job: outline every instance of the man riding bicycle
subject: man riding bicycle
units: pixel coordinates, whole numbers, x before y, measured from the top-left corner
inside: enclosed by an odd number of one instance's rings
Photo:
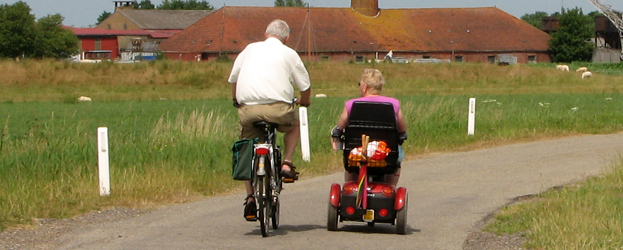
[[[297,180],[299,174],[295,169],[292,159],[300,136],[298,113],[295,108],[295,104],[310,106],[311,84],[309,75],[298,53],[284,44],[289,38],[290,28],[284,20],[274,20],[267,27],[265,34],[266,40],[250,44],[239,54],[234,63],[228,82],[232,83],[232,89],[234,106],[238,107],[240,139],[254,139],[262,136],[262,132],[253,126],[254,122],[262,120],[279,124],[277,131],[284,133],[284,143],[285,149],[280,173],[282,177]],[[247,195],[245,202],[244,217],[249,221],[255,221],[257,217],[255,200],[253,196],[253,187],[250,181],[245,181]],[[301,97],[294,104],[294,84],[300,92]]]

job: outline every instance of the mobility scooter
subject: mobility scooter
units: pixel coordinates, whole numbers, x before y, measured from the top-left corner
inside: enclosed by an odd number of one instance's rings
[[[358,182],[345,182],[342,187],[336,183],[331,185],[328,208],[327,227],[330,232],[338,229],[338,222],[349,221],[367,222],[368,226],[372,226],[376,223],[389,223],[396,226],[396,233],[405,235],[407,220],[407,189],[403,187],[397,187],[384,182],[385,175],[395,173],[400,164],[396,162],[399,156],[398,147],[406,137],[406,134],[398,134],[395,115],[392,104],[388,103],[362,102],[355,102],[352,107],[347,125],[344,131],[332,131],[333,142],[338,141],[338,150],[343,150],[344,160],[344,165],[347,171],[355,171],[359,172]],[[366,154],[368,145],[373,146],[384,143],[389,150],[384,151],[378,147],[374,155]],[[360,147],[361,154],[357,154]]]

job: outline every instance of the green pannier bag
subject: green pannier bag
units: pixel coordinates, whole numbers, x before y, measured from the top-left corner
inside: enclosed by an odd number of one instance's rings
[[[242,139],[235,142],[232,149],[233,153],[232,164],[233,167],[232,172],[232,176],[234,180],[251,180],[252,176],[252,170],[253,146],[256,141],[252,139]]]

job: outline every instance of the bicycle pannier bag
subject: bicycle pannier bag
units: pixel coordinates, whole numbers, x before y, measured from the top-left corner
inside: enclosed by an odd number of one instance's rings
[[[235,142],[232,149],[233,153],[232,166],[233,164],[232,175],[233,179],[238,180],[251,180],[252,176],[252,166],[253,150],[253,146],[256,140],[248,139],[242,139]]]

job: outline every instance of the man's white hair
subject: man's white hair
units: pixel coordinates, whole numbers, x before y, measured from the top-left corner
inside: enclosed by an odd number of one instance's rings
[[[267,27],[266,32],[265,32],[267,36],[274,36],[278,38],[283,41],[289,36],[290,30],[290,29],[288,25],[285,21],[278,19],[276,19],[271,22]]]

